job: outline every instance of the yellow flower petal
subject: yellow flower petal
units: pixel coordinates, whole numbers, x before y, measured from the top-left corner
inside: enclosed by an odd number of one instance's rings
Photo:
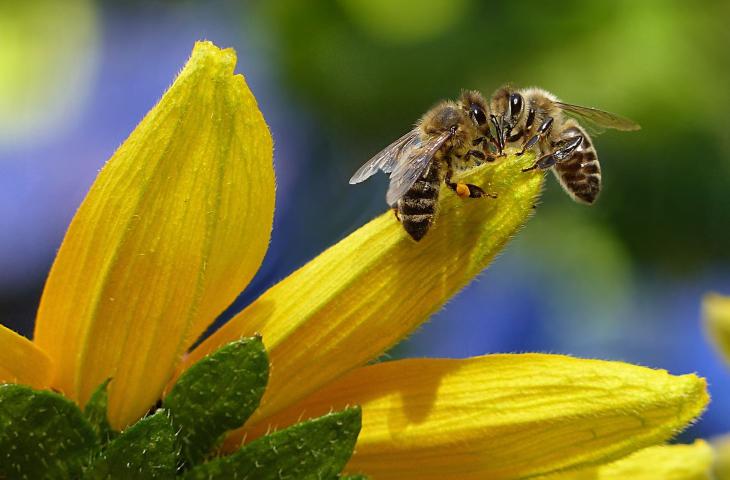
[[[560,355],[524,354],[520,355],[491,355],[463,360],[419,359],[388,362],[357,369],[274,417],[270,421],[238,434],[227,442],[229,447],[244,434],[249,439],[259,436],[271,427],[283,427],[302,418],[311,417],[348,405],[361,404],[363,412],[362,430],[347,471],[365,473],[375,479],[462,479],[515,479],[612,461],[644,447],[665,441],[701,413],[708,401],[705,381],[693,375],[673,376],[666,372],[617,362],[577,359]]]
[[[544,178],[541,172],[522,173],[521,169],[534,163],[534,156],[528,153],[521,158],[510,156],[494,164],[487,164],[469,173],[463,181],[483,186],[486,191],[499,194],[499,199],[462,199],[443,187],[436,224],[418,244],[410,238],[390,211],[376,218],[273,287],[193,351],[186,361],[188,365],[224,344],[245,335],[261,334],[270,356],[272,367],[269,382],[260,407],[250,421],[255,422],[286,406],[351,369],[365,364],[408,335],[488,265],[531,214]]]
[[[711,480],[712,474],[713,450],[705,441],[699,440],[690,445],[663,445],[651,447],[641,450],[613,463],[579,471],[553,475],[541,478],[541,480]]]
[[[715,454],[714,473],[716,480],[730,480],[730,435],[726,434],[712,439],[712,445]]]
[[[52,372],[52,364],[48,356],[35,345],[24,337],[5,327],[0,324],[0,383],[18,383],[27,385],[37,388],[45,388],[49,386]]]
[[[705,329],[712,342],[726,361],[730,363],[730,298],[716,294],[708,294],[703,301],[703,312]]]
[[[72,222],[51,271],[40,305],[35,334],[36,341],[58,364],[54,385],[83,404],[97,385],[112,376],[108,413],[113,426],[119,428],[138,418],[157,400],[179,357],[217,315],[232,302],[255,274],[267,247],[273,218],[274,184],[271,137],[258,107],[242,76],[233,76],[236,54],[207,43],[197,43],[191,57],[176,81],[104,167]]]

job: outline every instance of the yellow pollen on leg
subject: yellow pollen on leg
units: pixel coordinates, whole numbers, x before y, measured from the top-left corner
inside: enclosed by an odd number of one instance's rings
[[[466,184],[462,183],[458,183],[456,187],[456,191],[457,195],[463,198],[469,197],[470,195],[470,190],[468,186]]]

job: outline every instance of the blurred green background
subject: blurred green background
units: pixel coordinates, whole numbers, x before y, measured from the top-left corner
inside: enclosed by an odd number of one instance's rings
[[[630,117],[643,125],[641,132],[608,132],[594,139],[603,168],[604,190],[595,207],[574,205],[551,178],[536,216],[488,271],[391,355],[465,356],[500,351],[546,351],[629,361],[682,373],[696,371],[709,378],[713,403],[704,419],[685,436],[707,436],[730,430],[730,376],[703,336],[699,315],[700,297],[710,289],[730,294],[730,137],[726,115],[730,102],[730,3],[665,1],[563,2],[481,2],[474,0],[426,0],[414,3],[373,0],[246,2],[104,2],[84,0],[23,2],[0,0],[0,321],[28,336],[45,276],[68,223],[98,169],[164,91],[184,63],[196,39],[207,39],[239,51],[239,72],[245,74],[271,127],[276,141],[277,210],[271,250],[257,279],[230,310],[236,311],[289,272],[384,209],[385,175],[353,188],[346,182],[359,164],[406,131],[421,114],[440,99],[456,97],[463,87],[490,93],[504,83],[547,88],[567,102],[598,107]]]

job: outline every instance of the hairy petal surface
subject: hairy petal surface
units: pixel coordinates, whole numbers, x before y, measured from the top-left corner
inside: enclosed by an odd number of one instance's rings
[[[673,376],[665,372],[618,362],[577,359],[559,355],[531,354],[485,356],[462,360],[444,359],[416,359],[387,362],[357,369],[258,426],[251,427],[227,440],[230,449],[246,435],[248,439],[262,435],[270,428],[277,428],[348,405],[361,405],[363,413],[362,428],[354,454],[346,470],[365,474],[377,479],[516,479],[546,474],[568,468],[579,468],[613,461],[642,448],[666,441],[700,414],[708,402],[705,381],[693,375]]]
[[[188,365],[207,353],[232,340],[259,332],[262,336],[272,363],[269,383],[260,407],[249,422],[256,423],[353,368],[366,364],[409,334],[486,267],[530,216],[542,185],[544,175],[540,172],[523,173],[521,169],[535,162],[532,153],[520,157],[510,156],[470,171],[462,180],[479,185],[489,192],[498,194],[500,198],[462,199],[442,186],[437,222],[419,243],[412,241],[391,211],[376,218],[329,249],[272,288],[193,351],[186,361]]]
[[[49,387],[52,373],[52,363],[50,359],[45,353],[29,340],[4,326],[0,325],[0,383],[18,383],[40,389]]]
[[[117,430],[141,416],[159,397],[181,354],[250,281],[265,254],[273,221],[274,183],[271,136],[255,101],[242,76],[233,74],[237,56],[232,50],[221,50],[208,42],[196,43],[192,56],[172,86],[105,165],[71,223],[48,278],[39,309],[34,339],[57,364],[54,386],[83,404],[103,380],[113,377],[109,390],[109,419]]]
[[[713,452],[711,446],[699,439],[692,445],[662,445],[646,448],[615,462],[593,468],[543,477],[541,480],[691,480],[709,480],[713,478],[712,474]]]
[[[730,479],[730,434],[727,434],[711,439],[711,442],[714,454],[714,464],[713,469],[716,480],[723,480]]]

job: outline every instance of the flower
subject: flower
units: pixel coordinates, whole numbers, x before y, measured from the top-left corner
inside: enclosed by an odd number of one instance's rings
[[[709,339],[723,359],[730,366],[730,297],[710,292],[703,300],[702,304],[704,328]],[[721,480],[730,478],[730,435],[726,434],[717,438],[712,442],[715,453],[715,463],[714,468],[715,478]]]
[[[718,294],[709,294],[704,298],[703,305],[703,312],[704,324],[707,335],[718,351],[727,362],[730,363],[730,297],[726,297]]]
[[[0,380],[54,388],[83,406],[97,386],[109,378],[109,423],[119,430],[139,419],[163,393],[167,384],[202,356],[237,338],[260,332],[271,360],[270,380],[259,408],[244,427],[230,435],[228,446],[345,404],[362,405],[363,427],[349,469],[382,478],[518,478],[610,461],[667,439],[698,415],[708,401],[704,380],[620,363],[577,359],[556,355],[490,355],[463,360],[415,359],[365,366],[418,326],[488,265],[531,214],[544,177],[540,172],[522,173],[520,169],[534,162],[534,155],[514,156],[475,169],[463,177],[499,193],[499,200],[463,201],[448,192],[441,196],[439,221],[420,244],[413,243],[390,212],[382,214],[279,283],[198,346],[188,351],[212,320],[244,289],[263,260],[272,226],[275,194],[271,136],[242,75],[234,75],[235,53],[201,41],[173,85],[103,168],[71,223],[48,278],[40,304],[33,343],[4,328],[0,329]]]
[[[545,480],[622,480],[626,479],[637,480],[702,480],[711,478],[713,455],[712,447],[703,440],[698,440],[690,445],[663,445],[646,448],[616,462],[588,469],[545,477]]]

